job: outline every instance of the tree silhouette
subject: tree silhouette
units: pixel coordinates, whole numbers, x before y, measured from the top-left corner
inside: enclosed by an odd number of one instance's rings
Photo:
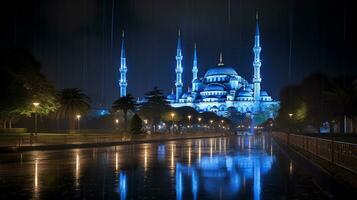
[[[145,98],[144,102],[140,105],[140,115],[144,117],[149,120],[149,123],[155,126],[160,122],[161,118],[165,111],[169,110],[171,108],[165,97],[162,92],[158,87],[154,87],[153,90],[145,94]]]
[[[142,121],[140,117],[136,114],[135,113],[130,122],[130,124],[129,128],[131,133],[137,134],[141,133],[142,129]]]
[[[16,118],[22,115],[30,116],[31,114],[35,112],[42,115],[46,115],[55,111],[58,107],[55,88],[52,83],[48,81],[46,77],[41,72],[41,65],[27,50],[21,49],[10,50],[6,49],[0,51],[0,89],[2,96],[0,99],[0,121],[2,121],[0,127],[7,128],[5,127],[12,128],[12,121]],[[32,103],[36,101],[40,103],[38,107],[35,109]]]
[[[332,80],[331,87],[324,91],[324,98],[328,106],[331,116],[331,120],[338,121],[340,122],[340,133],[345,133],[344,121],[345,117],[352,117],[357,115],[357,109],[355,105],[357,101],[357,89],[355,83],[357,79],[354,77],[349,76],[345,77],[339,77]]]
[[[136,107],[136,102],[135,104],[134,97],[130,94],[125,95],[127,96],[121,97],[115,101],[114,102],[112,106],[112,109],[116,112],[120,111],[120,109],[123,113],[124,125],[124,130],[127,130],[127,125],[128,111],[134,111]]]
[[[88,113],[90,109],[90,98],[79,89],[77,88],[67,88],[62,90],[61,90],[58,95],[58,101],[60,104],[60,106],[56,114],[57,118],[60,119],[68,119],[69,121],[69,130],[74,130],[75,124],[75,116],[79,114],[80,115],[84,115]]]

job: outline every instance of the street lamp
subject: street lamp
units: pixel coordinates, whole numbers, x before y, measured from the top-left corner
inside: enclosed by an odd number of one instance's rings
[[[37,109],[40,104],[39,102],[34,102],[32,103],[35,109],[35,134],[36,136],[38,131],[37,124]]]
[[[174,126],[173,128],[174,122],[175,113],[173,112],[169,115],[171,115],[172,127],[172,132],[173,134],[173,130]]]
[[[82,115],[78,114],[77,113],[76,118],[78,121],[78,131],[80,131],[80,120],[81,116]]]
[[[210,120],[211,127],[212,129],[213,120]]]
[[[188,117],[189,123],[189,128],[191,125],[191,120],[192,116],[190,115],[186,116]]]
[[[292,119],[293,115],[293,113],[289,113],[288,116],[289,114],[289,118]],[[290,123],[290,132],[292,131],[292,127],[291,129],[292,123]],[[292,120],[290,120],[290,121],[291,121]],[[288,137],[289,137],[289,136],[288,135]]]
[[[119,119],[115,119],[115,126],[116,124],[115,129],[118,130]]]

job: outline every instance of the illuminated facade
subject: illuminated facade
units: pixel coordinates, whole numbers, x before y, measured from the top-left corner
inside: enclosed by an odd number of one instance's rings
[[[223,63],[223,57],[220,53],[219,63],[214,67],[209,69],[202,78],[198,78],[198,71],[196,45],[195,44],[194,51],[192,73],[193,73],[192,84],[192,89],[189,87],[187,92],[183,93],[182,74],[183,71],[182,60],[183,59],[180,32],[178,37],[176,57],[176,82],[175,80],[176,91],[167,96],[167,99],[173,107],[191,106],[200,112],[204,112],[208,111],[213,112],[221,116],[226,116],[229,110],[234,109],[239,112],[244,113],[269,112],[270,116],[273,117],[272,108],[279,105],[279,102],[272,99],[266,91],[261,91],[261,81],[262,81],[260,73],[261,62],[260,55],[261,50],[260,41],[260,36],[258,20],[258,16],[256,16],[256,28],[254,40],[254,45],[253,49],[254,55],[253,67],[254,71],[252,83],[250,83],[245,79],[239,75],[233,67],[228,66]]]

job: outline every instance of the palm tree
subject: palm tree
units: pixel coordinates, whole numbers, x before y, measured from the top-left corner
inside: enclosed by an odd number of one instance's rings
[[[130,111],[134,111],[136,107],[136,102],[135,104],[134,98],[131,94],[127,94],[126,96],[121,97],[115,101],[114,102],[112,106],[112,109],[116,112],[120,111],[120,109],[123,113],[124,125],[124,130],[127,130],[127,124],[128,112]]]
[[[334,78],[332,86],[328,90],[324,91],[324,97],[325,101],[329,104],[330,113],[332,114],[331,119],[336,118],[340,123],[340,133],[344,133],[346,129],[344,122],[347,117],[352,117],[356,115],[357,111],[355,104],[357,100],[357,90],[355,84],[356,78],[351,76],[342,77]]]
[[[60,119],[68,119],[69,121],[69,130],[74,130],[75,126],[75,116],[78,115],[84,115],[88,113],[90,109],[90,98],[79,89],[77,88],[68,88],[61,90],[58,95],[58,100],[60,104],[60,106],[56,114],[57,118]]]

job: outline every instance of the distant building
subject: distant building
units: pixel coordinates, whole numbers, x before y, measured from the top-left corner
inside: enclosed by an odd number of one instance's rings
[[[250,83],[238,74],[234,68],[224,64],[222,53],[220,55],[218,64],[207,71],[203,77],[198,78],[198,66],[196,46],[194,44],[194,53],[192,71],[192,89],[189,87],[187,92],[183,92],[183,83],[182,78],[183,68],[182,63],[183,57],[180,30],[178,36],[176,55],[176,67],[175,71],[176,75],[175,88],[167,97],[167,99],[173,107],[189,106],[194,108],[199,112],[213,112],[220,116],[226,116],[230,111],[234,110],[244,114],[249,113],[253,114],[259,112],[268,112],[269,117],[274,117],[272,112],[280,103],[272,99],[266,91],[261,90],[261,83],[262,81],[260,73],[261,64],[260,53],[261,52],[258,16],[256,16],[256,29],[254,39],[254,45],[253,50],[254,54],[253,69],[254,70],[252,82]],[[127,71],[124,41],[124,33],[122,38],[121,55],[120,78],[120,96],[125,96],[127,84],[126,75]]]
[[[173,107],[191,106],[200,112],[204,112],[208,111],[213,112],[221,116],[226,116],[229,110],[233,109],[239,112],[244,113],[271,112],[270,108],[278,106],[279,102],[272,99],[267,92],[261,90],[261,83],[262,81],[260,73],[261,62],[260,55],[261,50],[260,41],[260,37],[258,20],[258,16],[256,16],[256,26],[254,48],[253,46],[254,58],[253,64],[254,74],[251,84],[247,80],[240,76],[234,68],[224,64],[222,54],[220,54],[219,63],[205,73],[204,77],[198,78],[198,71],[196,45],[194,47],[194,52],[192,72],[193,73],[192,82],[192,89],[189,88],[187,92],[183,92],[182,74],[183,70],[182,61],[183,59],[181,43],[181,37],[179,32],[178,37],[176,59],[176,81],[175,83],[176,91],[167,96],[168,100]],[[268,113],[272,117],[273,113]]]

